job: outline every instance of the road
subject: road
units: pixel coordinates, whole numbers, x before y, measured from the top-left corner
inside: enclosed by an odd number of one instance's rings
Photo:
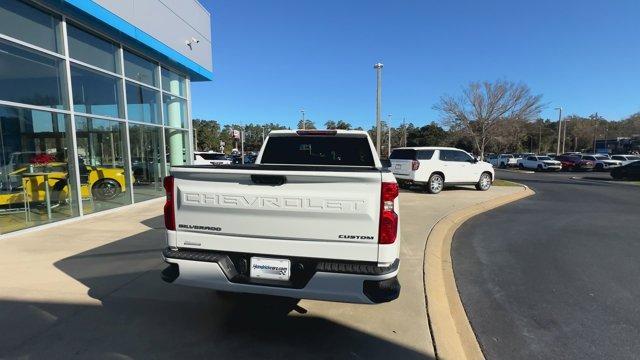
[[[570,179],[573,173],[541,173],[527,174],[499,171],[496,177],[526,184],[537,192],[534,196],[480,215],[465,223],[454,236],[452,255],[456,282],[467,314],[487,359],[568,359],[637,358],[640,353],[640,241],[640,186]],[[593,175],[604,178],[608,175]]]

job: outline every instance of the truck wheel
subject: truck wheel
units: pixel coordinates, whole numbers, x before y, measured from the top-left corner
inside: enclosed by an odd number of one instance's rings
[[[427,192],[431,193],[432,194],[437,194],[442,191],[442,190],[444,186],[444,181],[443,177],[439,174],[432,174],[429,179],[427,185]]]
[[[475,184],[476,189],[480,191],[484,191],[488,190],[491,186],[492,182],[491,176],[490,174],[485,172],[480,177],[479,181]]]
[[[119,195],[121,191],[121,187],[119,183],[112,179],[101,179],[92,185],[92,193],[93,197],[97,199],[102,201],[106,201],[111,200],[115,198]]]
[[[521,162],[520,164],[518,164],[519,169],[524,170],[524,166]]]

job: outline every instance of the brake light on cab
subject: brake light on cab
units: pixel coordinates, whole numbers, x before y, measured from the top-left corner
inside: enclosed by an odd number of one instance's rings
[[[167,230],[176,230],[175,218],[174,195],[174,176],[166,176],[163,181],[163,186],[165,190],[166,194],[166,201],[164,207],[164,218],[165,226]]]
[[[381,186],[381,203],[379,227],[378,242],[380,244],[393,244],[397,238],[398,218],[398,214],[395,213],[394,202],[399,194],[398,183],[383,182]]]

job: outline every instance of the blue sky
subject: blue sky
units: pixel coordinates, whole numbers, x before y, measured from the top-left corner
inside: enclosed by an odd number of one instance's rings
[[[619,120],[640,110],[640,0],[599,1],[501,0],[428,1],[424,0],[200,0],[212,13],[214,64],[214,81],[206,83],[193,83],[193,117],[218,120],[222,123],[276,122],[292,126],[298,122],[301,107],[317,125],[329,120],[343,120],[368,129],[375,121],[375,77],[373,63],[383,61],[383,114],[392,114],[395,127],[405,118],[419,125],[439,120],[439,114],[431,109],[443,93],[458,94],[463,86],[471,81],[503,79],[525,83],[550,106],[541,114],[545,118],[557,118],[554,107],[562,106],[566,113],[586,116],[595,112],[609,119]]]

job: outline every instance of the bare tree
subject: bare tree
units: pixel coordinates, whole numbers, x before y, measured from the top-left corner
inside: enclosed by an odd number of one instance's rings
[[[445,95],[441,97],[439,103],[435,105],[434,109],[440,112],[444,120],[444,124],[449,126],[451,130],[460,130],[465,132],[470,136],[479,155],[483,159],[486,146],[494,132],[497,123],[501,120],[508,120],[515,119],[529,121],[534,119],[540,112],[544,106],[541,102],[542,95],[532,95],[528,86],[503,80],[499,80],[494,83],[486,82],[474,82],[469,84],[468,88],[464,89],[462,96],[456,97]]]

